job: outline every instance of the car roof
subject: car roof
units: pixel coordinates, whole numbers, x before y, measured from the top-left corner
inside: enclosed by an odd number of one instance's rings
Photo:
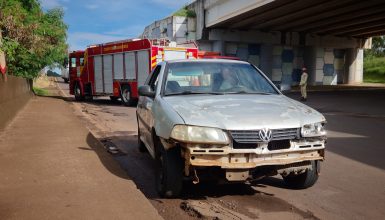
[[[216,63],[236,63],[249,64],[248,62],[239,60],[223,59],[182,59],[178,60],[172,60],[166,61],[164,62],[169,64],[172,63],[190,63],[199,62]]]

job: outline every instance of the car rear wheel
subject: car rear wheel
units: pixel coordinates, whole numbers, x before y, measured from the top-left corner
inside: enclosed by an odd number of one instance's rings
[[[157,160],[158,162],[158,166],[156,179],[157,191],[161,197],[171,198],[179,196],[182,190],[183,186],[183,161],[181,157],[181,152],[179,147],[174,147],[166,151],[162,146],[162,149]]]
[[[293,174],[289,174],[288,176],[283,176],[284,181],[288,187],[295,189],[303,189],[308,188],[312,186],[317,182],[320,170],[320,161],[311,161],[312,170],[308,169],[303,173],[297,175]]]

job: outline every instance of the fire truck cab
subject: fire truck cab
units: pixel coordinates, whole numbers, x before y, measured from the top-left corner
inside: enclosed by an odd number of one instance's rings
[[[83,100],[86,94],[83,87],[83,83],[81,83],[80,76],[80,71],[83,69],[84,65],[84,52],[83,50],[79,50],[73,52],[69,54],[69,79],[70,83],[69,86],[70,94],[75,95],[76,100]]]
[[[196,46],[184,47],[177,47],[175,43],[172,43],[166,40],[135,39],[126,40],[90,46],[84,51],[75,51],[69,54],[69,66],[70,94],[74,95],[76,100],[80,101],[95,96],[110,96],[111,100],[116,100],[120,98],[123,104],[129,106],[134,104],[138,98],[138,87],[144,84],[147,77],[156,65],[158,63],[162,61],[180,59],[196,59],[198,56],[198,50]]]

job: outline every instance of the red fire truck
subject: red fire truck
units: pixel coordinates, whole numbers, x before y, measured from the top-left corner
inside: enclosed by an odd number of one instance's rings
[[[120,98],[123,104],[128,105],[134,104],[138,97],[138,87],[144,84],[148,75],[158,62],[177,59],[195,59],[198,55],[198,50],[196,46],[192,47],[178,47],[174,44],[166,40],[137,39],[127,40],[90,46],[84,51],[75,51],[69,54],[70,94],[75,95],[75,100],[82,100],[96,96],[109,96],[113,100]]]

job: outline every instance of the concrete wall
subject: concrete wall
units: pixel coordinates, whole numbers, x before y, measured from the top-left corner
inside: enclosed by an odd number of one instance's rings
[[[238,57],[255,65],[261,69],[273,82],[290,86],[299,84],[301,74],[301,70],[303,66],[307,67],[309,75],[309,84],[314,85],[335,85],[339,83],[346,83],[361,82],[357,75],[362,75],[362,71],[357,71],[363,68],[357,60],[363,60],[359,53],[354,53],[350,52],[347,57],[346,49],[327,48],[323,47],[301,46],[291,46],[275,44],[257,43],[251,43],[233,42],[225,41],[223,55]],[[214,46],[218,43],[214,43],[213,49],[217,51],[221,51],[220,45]],[[345,65],[345,59],[350,60],[351,65]],[[346,70],[350,76],[344,76],[349,80],[343,78]],[[350,73],[359,73],[355,75]]]
[[[32,97],[32,93],[29,84],[27,80],[19,77],[7,76],[6,80],[0,73],[0,130],[4,129],[6,126],[17,113],[28,101]]]
[[[143,38],[153,38],[151,39],[164,38],[173,41],[179,44],[185,43],[185,42],[196,39],[196,18],[190,18],[178,16],[171,16],[164,19],[155,22],[145,28],[141,36]]]

